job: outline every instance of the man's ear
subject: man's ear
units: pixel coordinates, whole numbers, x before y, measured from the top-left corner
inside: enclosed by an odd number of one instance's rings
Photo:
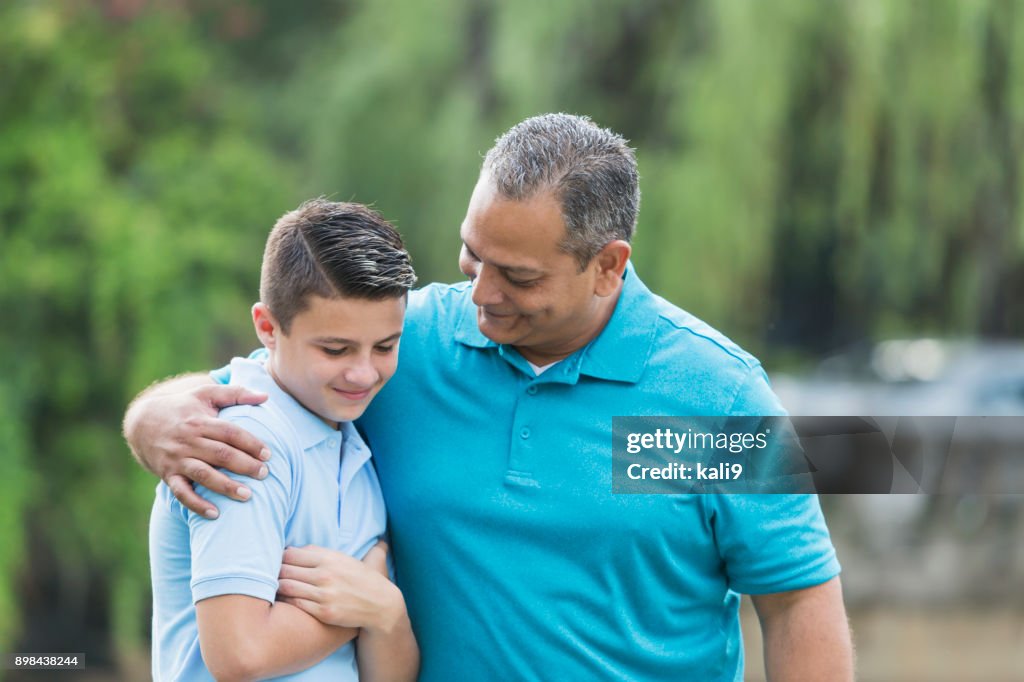
[[[595,257],[593,263],[597,267],[595,287],[595,294],[604,297],[611,296],[618,291],[626,265],[631,254],[631,247],[628,242],[621,240],[616,240],[606,244]]]
[[[279,324],[270,312],[268,307],[263,302],[258,302],[253,305],[251,312],[256,333],[260,341],[267,349],[271,350],[275,348],[278,335],[281,333]]]

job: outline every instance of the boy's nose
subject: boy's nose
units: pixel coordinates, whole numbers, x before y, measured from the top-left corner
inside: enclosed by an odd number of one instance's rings
[[[366,389],[370,388],[378,382],[379,375],[372,363],[368,360],[361,360],[347,368],[343,375],[345,380],[349,385],[362,389]]]

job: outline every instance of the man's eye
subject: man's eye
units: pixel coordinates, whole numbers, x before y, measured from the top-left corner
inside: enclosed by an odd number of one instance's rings
[[[394,345],[380,345],[376,346],[376,350],[381,353],[387,354],[393,351],[395,347]]]
[[[330,356],[339,356],[343,355],[348,352],[348,347],[338,348],[321,347],[324,353]]]
[[[527,288],[535,285],[538,280],[519,280],[508,278],[508,282],[514,286],[522,288]]]

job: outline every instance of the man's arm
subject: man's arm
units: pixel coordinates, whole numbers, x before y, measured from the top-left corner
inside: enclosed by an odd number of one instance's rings
[[[267,397],[240,387],[218,385],[208,375],[196,373],[175,377],[149,387],[137,396],[129,406],[124,417],[123,432],[133,454],[142,466],[163,479],[176,498],[187,508],[208,518],[216,518],[219,513],[216,506],[195,493],[190,481],[195,481],[220,494],[243,502],[251,496],[252,491],[213,468],[222,467],[239,474],[260,478],[266,475],[265,462],[271,454],[264,444],[243,429],[217,418],[220,408],[238,404],[259,404]]]
[[[272,604],[258,598],[236,594],[228,594],[199,601],[196,607],[201,652],[206,665],[217,681],[238,681],[262,679],[301,671],[321,661],[339,647],[352,640],[358,630],[326,625],[292,605],[280,602]]]
[[[788,680],[841,682],[854,680],[853,649],[843,601],[839,576],[810,588],[777,593],[751,596],[761,624],[764,642],[765,669],[768,681]]]

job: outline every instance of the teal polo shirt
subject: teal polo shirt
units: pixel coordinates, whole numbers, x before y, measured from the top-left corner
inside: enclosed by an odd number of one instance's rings
[[[835,577],[840,569],[815,495],[618,495],[612,493],[612,417],[636,415],[763,415],[784,413],[757,361],[708,325],[651,293],[629,266],[614,314],[597,339],[537,377],[516,349],[496,344],[479,333],[469,284],[431,285],[410,295],[398,371],[358,423],[373,450],[389,514],[396,572],[422,653],[421,680],[484,679],[547,680],[741,680],[743,668],[737,593],[769,593],[808,587]]]

